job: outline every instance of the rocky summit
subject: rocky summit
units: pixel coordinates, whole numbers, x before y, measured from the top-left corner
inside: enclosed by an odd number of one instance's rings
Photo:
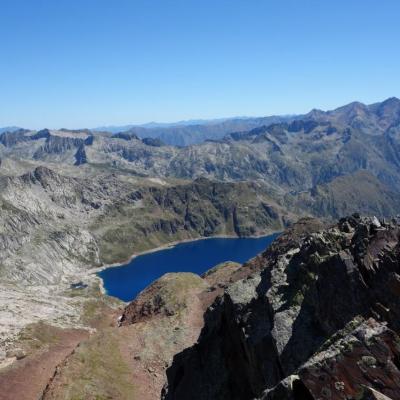
[[[312,399],[400,399],[400,299],[400,266],[399,262],[400,242],[400,228],[397,221],[380,221],[375,218],[365,218],[356,215],[340,220],[338,224],[322,229],[312,221],[304,221],[285,232],[269,249],[247,264],[249,275],[230,284],[207,310],[204,316],[205,323],[197,343],[177,354],[167,372],[168,381],[163,390],[164,399]]]

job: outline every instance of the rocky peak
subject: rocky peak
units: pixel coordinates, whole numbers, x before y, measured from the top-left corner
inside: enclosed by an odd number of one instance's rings
[[[11,147],[15,145],[20,142],[29,140],[29,137],[25,135],[30,131],[23,129],[17,129],[19,130],[11,131],[7,131],[0,134],[0,143],[4,145],[6,147]]]
[[[312,109],[309,113],[304,116],[306,120],[307,119],[320,119],[324,117],[325,116],[325,112],[323,110],[317,109]]]
[[[396,126],[400,121],[400,99],[396,98],[397,97],[392,97],[381,103],[379,105],[376,109],[376,113],[379,118],[381,123],[387,128],[391,126]]]
[[[61,176],[51,169],[44,166],[39,166],[32,171],[25,174],[20,177],[21,180],[26,183],[30,183],[34,184],[38,183],[45,187],[52,181],[59,182],[62,178]]]
[[[168,386],[163,394],[166,399],[183,399],[189,397],[193,399],[290,399],[294,400],[328,398],[332,399],[355,398],[366,399],[373,395],[385,396],[394,400],[400,397],[400,349],[398,345],[400,329],[400,229],[397,220],[388,221],[361,217],[356,214],[324,229],[310,220],[305,220],[282,235],[254,262],[263,265],[250,276],[229,286],[205,314],[205,324],[197,344],[176,356],[168,373]]]
[[[382,115],[386,112],[398,112],[400,108],[400,99],[399,99],[395,97],[391,97],[379,104],[378,111],[378,113]]]

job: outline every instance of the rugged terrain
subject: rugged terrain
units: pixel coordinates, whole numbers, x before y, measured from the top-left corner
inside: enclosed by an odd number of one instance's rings
[[[42,399],[104,398],[139,399],[276,399],[398,399],[400,394],[399,281],[400,226],[397,220],[387,221],[353,215],[331,226],[314,219],[304,219],[287,230],[264,252],[243,265],[228,263],[217,266],[201,277],[190,273],[167,274],[155,282],[120,312],[119,324],[106,322],[109,311],[103,311],[104,323],[89,339],[83,341],[58,367],[45,389]]]
[[[78,324],[82,306],[80,296],[71,296],[71,284],[83,281],[90,286],[98,284],[94,271],[105,264],[125,261],[132,255],[173,241],[215,235],[258,235],[280,230],[292,218],[272,200],[265,189],[256,184],[243,182],[234,183],[214,182],[202,179],[191,182],[172,183],[112,174],[100,174],[85,176],[62,175],[46,167],[38,167],[19,176],[0,178],[1,191],[0,200],[1,209],[0,250],[1,301],[0,322],[3,348],[8,346],[5,340],[28,323],[44,319],[61,325]]]
[[[205,325],[197,343],[174,357],[174,362],[167,372],[168,384],[164,393],[166,399],[254,399],[317,399],[326,398],[335,399],[400,398],[399,336],[400,288],[399,240],[400,230],[397,221],[382,223],[375,218],[365,219],[355,215],[328,229],[319,230],[312,224],[305,223],[288,230],[264,253],[250,263],[258,267],[258,271],[229,286],[205,313]]]
[[[340,332],[356,315],[351,315],[327,329],[308,308],[302,311],[308,321],[317,322],[318,339],[293,350],[277,340],[295,329],[287,314],[297,319],[304,298],[314,302],[319,291],[311,284],[320,271],[290,269],[284,284],[267,279],[267,271],[245,280],[250,296],[272,293],[267,305],[269,321],[255,328],[254,348],[246,350],[246,363],[261,371],[254,374],[254,381],[245,381],[242,392],[227,378],[211,370],[222,365],[235,368],[237,360],[224,360],[225,354],[216,353],[214,361],[196,359],[196,351],[203,346],[218,346],[218,339],[228,344],[231,339],[238,345],[237,338],[216,338],[212,333],[221,321],[212,321],[235,311],[235,300],[226,300],[235,289],[234,282],[262,270],[286,272],[281,261],[290,262],[292,255],[284,251],[290,244],[301,250],[308,239],[300,235],[298,225],[273,247],[282,257],[270,251],[239,268],[222,267],[207,277],[186,276],[179,285],[180,276],[170,277],[145,294],[124,312],[121,330],[115,329],[116,319],[123,304],[101,294],[95,272],[107,265],[123,262],[135,254],[177,241],[212,236],[253,236],[282,231],[302,217],[317,217],[325,224],[356,212],[366,215],[375,215],[381,220],[400,214],[400,100],[393,98],[370,106],[355,102],[327,113],[316,109],[303,116],[229,121],[207,124],[203,134],[196,125],[167,127],[157,126],[112,133],[87,130],[34,130],[11,128],[0,132],[0,337],[0,365],[7,374],[19,374],[14,368],[25,368],[18,359],[31,366],[41,357],[49,360],[45,374],[37,382],[47,381],[53,369],[76,345],[61,329],[69,329],[78,341],[101,328],[79,351],[88,352],[92,369],[90,373],[72,355],[70,368],[63,368],[45,394],[57,398],[68,375],[79,383],[77,376],[84,370],[98,382],[100,398],[110,396],[127,398],[145,382],[152,387],[148,399],[158,395],[165,382],[165,368],[175,359],[168,371],[169,383],[163,390],[168,399],[187,395],[185,389],[208,379],[198,367],[199,376],[186,376],[180,383],[179,371],[206,361],[211,375],[222,384],[213,395],[245,396],[272,396],[300,380],[317,399],[301,372],[323,341]],[[338,258],[348,253],[359,263],[351,244],[360,226],[372,224],[353,218],[323,234],[321,239]],[[282,323],[286,325],[260,345],[275,357],[276,363],[268,373],[261,368],[265,360],[258,358],[259,334]],[[33,332],[41,321],[51,324],[57,343],[35,338],[28,343],[20,341],[27,329]],[[115,379],[124,389],[120,393],[101,385],[108,363],[127,367]],[[177,299],[185,306],[178,312],[169,308],[171,286],[178,285],[185,292],[188,284],[188,298]],[[166,145],[162,132],[169,135],[194,133],[193,137],[179,146]],[[253,308],[252,296],[237,308],[250,313],[236,318],[261,320]],[[281,296],[287,286],[297,288],[289,307],[285,315]],[[375,314],[360,311],[364,319],[359,329],[376,329],[366,316],[379,320]],[[120,358],[112,359],[104,352],[108,344],[122,351]],[[390,236],[398,229],[384,224],[374,229]],[[216,303],[205,314],[206,325],[196,346],[192,348],[202,329],[203,314],[216,297]],[[156,337],[163,334],[170,347],[161,349]],[[77,396],[88,398],[91,386],[81,395],[79,390],[86,385],[77,385]],[[203,386],[195,390],[200,398],[207,398]],[[102,315],[107,319],[107,330],[96,318]],[[298,287],[299,283],[312,287],[311,294]],[[133,379],[132,371],[138,368],[145,371]],[[360,266],[363,279],[374,280]],[[376,233],[369,227],[365,243]],[[393,240],[385,236],[382,241],[390,247]],[[380,297],[376,302],[393,311]],[[371,299],[359,294],[369,308]],[[182,326],[187,326],[186,334],[178,335]],[[289,362],[286,358],[293,351],[296,356]],[[136,360],[134,352],[146,352]],[[389,329],[398,332],[397,328],[388,322]],[[154,341],[141,349],[146,339]],[[56,350],[47,358],[49,347]],[[242,374],[236,382],[248,379]],[[238,283],[239,292],[247,291]],[[159,301],[164,294],[169,301]],[[288,339],[291,344],[301,339]]]

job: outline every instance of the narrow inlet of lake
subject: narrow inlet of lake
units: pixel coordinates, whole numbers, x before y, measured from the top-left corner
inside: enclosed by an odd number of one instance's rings
[[[232,261],[243,263],[265,250],[279,234],[275,234],[257,238],[213,238],[181,243],[173,247],[141,255],[134,258],[128,263],[120,266],[107,268],[98,274],[102,279],[107,294],[114,296],[124,301],[132,301],[138,293],[164,274],[171,272],[190,272],[201,274],[218,264],[227,261]]]

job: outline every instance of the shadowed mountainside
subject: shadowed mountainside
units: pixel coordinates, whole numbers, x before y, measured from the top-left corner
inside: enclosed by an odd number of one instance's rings
[[[257,269],[251,275],[230,285],[206,312],[204,327],[197,343],[174,357],[174,362],[167,372],[168,382],[163,399],[251,399],[258,398],[267,400],[280,399],[292,400],[329,398],[334,399],[398,399],[400,394],[400,350],[399,346],[400,286],[399,244],[400,230],[397,221],[382,225],[376,218],[364,219],[356,215],[330,228],[315,233],[315,226],[306,223],[287,231],[265,252],[249,263]]]

